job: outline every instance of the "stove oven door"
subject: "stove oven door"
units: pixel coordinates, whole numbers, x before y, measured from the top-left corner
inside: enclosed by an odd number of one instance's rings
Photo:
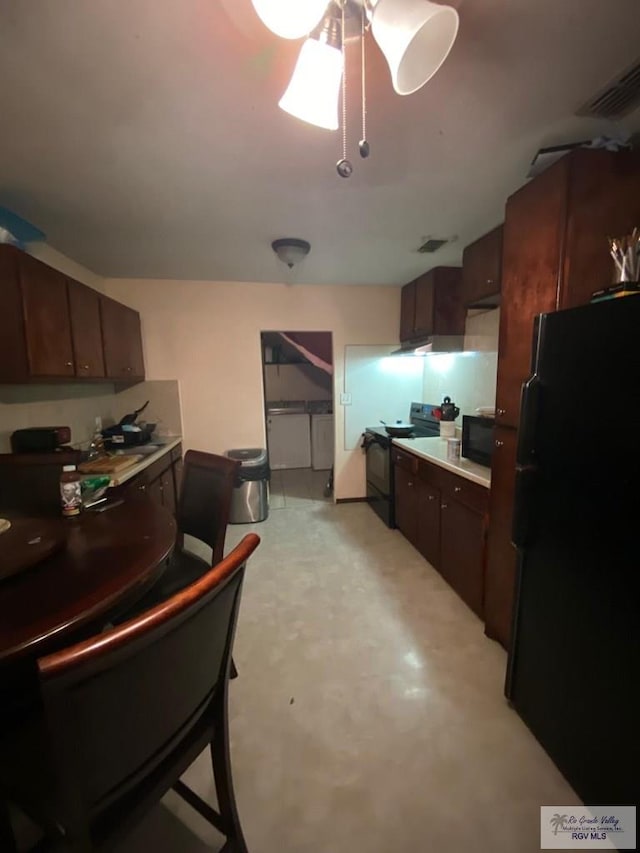
[[[394,507],[393,478],[391,462],[391,441],[380,436],[366,432],[363,445],[366,453],[366,465],[367,499],[374,510],[389,527],[394,527]]]

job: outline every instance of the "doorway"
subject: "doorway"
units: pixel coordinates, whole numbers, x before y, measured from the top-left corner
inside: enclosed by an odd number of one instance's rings
[[[271,471],[270,505],[272,509],[300,506],[312,501],[332,499],[334,452],[333,348],[332,332],[262,331],[261,336],[266,435]]]

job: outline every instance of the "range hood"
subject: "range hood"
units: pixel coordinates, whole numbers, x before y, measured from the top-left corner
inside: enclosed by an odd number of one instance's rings
[[[417,356],[428,355],[434,353],[446,353],[459,352],[463,351],[464,345],[464,335],[432,335],[422,338],[403,342],[399,349],[392,351],[389,355],[396,356]]]

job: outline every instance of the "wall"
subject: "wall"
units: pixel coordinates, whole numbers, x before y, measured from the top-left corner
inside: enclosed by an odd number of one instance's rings
[[[96,416],[101,416],[104,427],[117,422],[125,415],[141,407],[147,399],[151,402],[141,417],[150,423],[158,423],[157,434],[181,434],[180,404],[178,383],[174,380],[140,383],[119,393],[114,393],[113,386],[95,384],[32,386],[0,386],[0,453],[10,452],[10,435],[14,430],[26,427],[62,425],[71,427],[72,445],[82,449],[87,446],[94,432]]]
[[[469,311],[466,318],[465,326],[464,351],[480,351],[497,352],[499,331],[500,309],[485,310],[480,309]]]
[[[452,400],[461,410],[456,423],[461,426],[463,414],[472,415],[479,406],[495,406],[497,354],[488,352],[431,355],[424,358],[423,401],[429,403],[441,403],[445,396],[450,396]]]
[[[86,284],[91,287],[99,291],[104,292],[104,279],[80,264],[72,260],[46,243],[32,243],[28,245],[27,252],[38,259],[68,276]]]
[[[264,366],[265,378],[265,396],[267,401],[283,401],[292,400],[299,401],[332,400],[333,377],[311,364],[268,364]]]
[[[423,391],[423,402],[441,403],[445,395],[449,395],[461,411],[456,423],[461,426],[463,414],[473,415],[477,406],[495,406],[499,314],[499,310],[495,309],[490,311],[479,311],[469,312],[465,328],[464,353],[433,354],[424,358]]]
[[[379,426],[381,420],[391,423],[409,420],[411,402],[422,401],[424,358],[417,356],[390,356],[390,351],[398,348],[396,344],[388,347],[356,346],[347,346],[345,373],[345,390],[351,394],[351,405],[345,408],[345,447],[350,448],[360,447],[362,434],[366,427]]]
[[[235,447],[265,446],[260,331],[286,328],[301,331],[332,331],[334,351],[334,396],[337,401],[343,388],[345,348],[347,344],[381,344],[397,342],[399,325],[400,288],[380,286],[353,287],[225,282],[109,279],[105,284],[105,292],[141,312],[147,374],[150,379],[176,378],[180,381],[185,446],[216,452]],[[338,404],[335,409],[336,456],[335,493],[338,498],[364,496],[364,460],[360,450],[344,450],[344,409]]]

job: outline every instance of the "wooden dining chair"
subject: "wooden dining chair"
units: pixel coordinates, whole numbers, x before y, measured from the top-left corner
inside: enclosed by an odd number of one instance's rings
[[[235,802],[230,763],[227,698],[231,656],[246,562],[259,543],[258,535],[247,534],[238,546],[200,579],[155,608],[118,627],[37,661],[43,702],[43,714],[4,737],[0,732],[0,839],[3,853],[14,850],[5,803],[13,803],[42,828],[46,839],[33,849],[45,850],[49,841],[55,850],[84,853],[112,845],[171,787],[226,837],[225,853],[247,851]],[[218,811],[200,798],[179,779],[207,745],[211,751]]]
[[[169,566],[152,592],[160,599],[164,599],[195,580],[213,564],[220,562],[223,557],[225,539],[229,518],[233,492],[241,462],[223,456],[189,449],[185,455],[177,514],[178,527],[181,540],[187,535],[209,546],[213,553],[209,562],[186,550],[182,541],[173,553]]]
[[[196,580],[209,570],[210,565],[222,560],[233,492],[240,462],[226,457],[189,449],[185,455],[180,494],[177,511],[178,542],[166,568],[156,583],[133,605],[111,615],[110,620],[112,624],[119,624],[161,603]],[[193,537],[211,548],[212,557],[210,562],[184,548],[184,535]]]

